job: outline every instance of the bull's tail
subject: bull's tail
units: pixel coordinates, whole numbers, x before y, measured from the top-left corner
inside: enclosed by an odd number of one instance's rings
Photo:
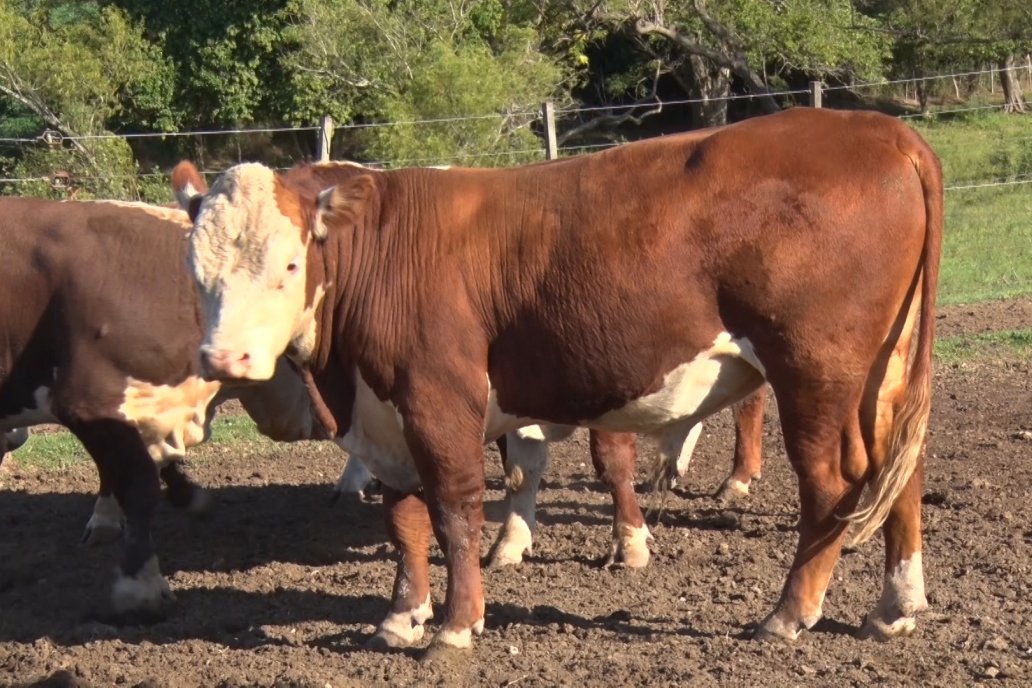
[[[906,486],[922,459],[930,410],[935,302],[943,227],[943,189],[941,169],[938,159],[923,143],[910,157],[921,181],[925,203],[926,225],[921,264],[920,319],[917,344],[915,348],[902,404],[895,412],[890,432],[888,451],[883,463],[870,478],[865,496],[855,511],[846,518],[856,526],[850,542],[854,545],[867,541],[885,522],[893,505]]]

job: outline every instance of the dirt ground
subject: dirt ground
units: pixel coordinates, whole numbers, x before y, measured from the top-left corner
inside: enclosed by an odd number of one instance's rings
[[[487,629],[463,665],[441,669],[419,663],[417,651],[370,652],[362,646],[386,612],[395,567],[377,503],[330,504],[343,455],[331,444],[254,445],[242,457],[237,449],[208,445],[191,459],[190,473],[212,489],[218,505],[211,518],[195,519],[162,504],[154,534],[164,570],[178,598],[156,624],[120,626],[106,624],[106,603],[120,544],[88,549],[77,543],[91,508],[96,479],[90,463],[59,472],[36,471],[7,460],[0,474],[0,685],[185,686],[555,685],[842,686],[871,684],[965,686],[984,681],[1012,685],[1032,684],[1032,366],[1027,358],[1002,352],[937,368],[924,502],[926,577],[931,606],[913,636],[889,644],[858,640],[853,635],[881,592],[883,549],[878,539],[843,557],[835,572],[821,623],[794,643],[761,643],[749,639],[752,628],[775,604],[796,542],[796,483],[785,458],[773,403],[765,426],[765,474],[748,500],[725,509],[710,496],[728,470],[733,438],[729,413],[707,424],[684,489],[669,497],[660,522],[652,524],[655,556],[646,570],[602,570],[596,563],[608,548],[611,506],[592,474],[584,432],[556,446],[541,496],[535,552],[521,567],[486,571]],[[938,319],[942,335],[1026,327],[1032,322],[1032,300],[947,309]],[[498,455],[488,454],[488,521],[484,551],[498,530],[503,492]],[[435,614],[440,618],[445,574],[438,552],[434,569]]]

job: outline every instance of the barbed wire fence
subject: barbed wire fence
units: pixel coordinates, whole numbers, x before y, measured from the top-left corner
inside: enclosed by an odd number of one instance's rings
[[[56,151],[75,143],[96,141],[223,137],[267,137],[286,133],[315,137],[315,161],[330,161],[335,136],[407,128],[414,132],[432,132],[437,128],[475,125],[479,123],[536,122],[538,144],[493,151],[462,150],[445,155],[408,156],[367,160],[363,163],[378,168],[456,164],[471,166],[514,164],[596,152],[619,145],[624,142],[589,140],[579,144],[565,142],[557,127],[557,118],[571,130],[592,117],[626,118],[628,114],[640,118],[719,101],[738,102],[773,97],[783,105],[806,105],[833,109],[865,107],[884,97],[895,103],[899,118],[924,130],[941,122],[1003,110],[1007,104],[970,94],[984,90],[977,81],[996,78],[997,68],[890,80],[828,85],[814,81],[805,89],[790,89],[761,94],[737,94],[712,98],[695,98],[592,107],[559,107],[545,102],[539,109],[401,121],[334,123],[328,115],[317,126],[216,129],[173,132],[107,133],[65,137],[50,129],[35,137],[0,137],[0,153],[6,148],[45,147]],[[946,241],[946,269],[964,270],[963,262],[989,266],[994,262],[982,253],[989,251],[1012,257],[1000,271],[973,275],[968,281],[983,281],[987,294],[1032,294],[1032,135],[989,134],[993,160],[973,161],[956,153],[968,145],[968,141],[934,141],[936,150],[947,151],[946,183],[948,220],[951,226],[966,226],[964,242],[952,240],[961,233],[948,231]],[[72,175],[64,170],[54,170],[51,174],[20,177],[0,177],[0,193],[17,193],[25,187],[46,188],[73,198],[78,187],[122,177],[170,189],[169,172],[160,170],[112,175]],[[938,107],[915,112],[908,93],[920,86],[927,92],[939,87]],[[1032,64],[1014,67],[1026,71],[1032,85]],[[202,170],[204,175],[215,176],[222,170]],[[968,95],[961,93],[960,82],[967,83]],[[1007,167],[1005,177],[998,174],[1000,167]],[[899,89],[903,89],[903,104],[899,104]]]

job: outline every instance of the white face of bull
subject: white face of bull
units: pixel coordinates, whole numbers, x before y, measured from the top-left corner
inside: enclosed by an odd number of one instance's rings
[[[301,227],[280,208],[276,179],[273,171],[259,164],[242,164],[227,170],[206,195],[197,215],[190,236],[189,264],[198,285],[204,320],[204,337],[201,348],[202,363],[208,376],[220,379],[267,380],[274,374],[277,358],[291,343],[304,344],[314,338],[313,303],[306,310],[305,295],[307,244],[302,239],[310,229]]]

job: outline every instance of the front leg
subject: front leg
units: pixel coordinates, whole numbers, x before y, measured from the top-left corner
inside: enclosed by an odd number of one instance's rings
[[[426,504],[421,493],[403,493],[384,485],[383,493],[385,518],[389,539],[399,553],[399,561],[392,596],[391,611],[381,624],[376,634],[368,643],[373,647],[407,647],[418,643],[424,635],[424,623],[432,617],[429,575],[428,547],[431,534],[431,524]]]
[[[473,635],[483,631],[485,608],[480,566],[480,539],[484,521],[483,502],[485,488],[483,442],[483,410],[479,415],[472,409],[483,408],[487,394],[460,396],[454,386],[426,383],[412,384],[402,403],[405,437],[420,475],[434,533],[445,555],[448,578],[442,627],[434,639],[430,652],[436,656],[448,648],[470,648]],[[440,409],[451,409],[450,413],[442,415]]]
[[[166,581],[161,574],[151,539],[151,525],[160,493],[158,471],[137,430],[122,422],[111,420],[86,421],[67,424],[97,463],[98,468],[126,517],[124,558],[113,589],[113,603],[116,614],[138,611],[155,612],[163,600],[172,596]]]

